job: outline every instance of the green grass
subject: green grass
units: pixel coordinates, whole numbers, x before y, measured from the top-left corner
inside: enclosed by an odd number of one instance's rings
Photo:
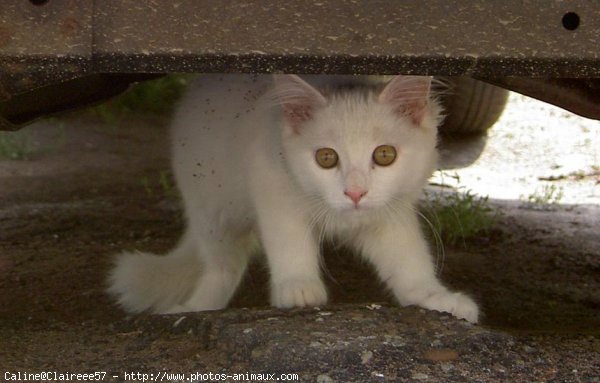
[[[548,185],[544,185],[541,189],[537,189],[532,193],[527,196],[526,201],[528,206],[532,208],[541,208],[541,209],[553,206],[559,204],[564,196],[564,192],[562,187],[552,184]]]
[[[145,192],[148,197],[154,197],[156,196],[170,198],[179,198],[179,194],[174,182],[171,171],[167,170],[163,170],[154,176],[144,176],[140,178],[140,183]]]
[[[475,195],[469,191],[463,191],[457,190],[449,193],[427,193],[427,200],[424,206],[423,218],[427,221],[434,235],[438,239],[444,244],[457,245],[455,244],[464,243],[470,239],[488,234],[496,222],[497,216],[496,212],[489,206],[488,197],[480,197]]]
[[[183,74],[170,74],[163,77],[153,80],[146,81],[134,84],[127,91],[116,97],[104,103],[90,109],[92,113],[98,116],[106,123],[112,125],[117,125],[121,120],[125,116],[133,113],[158,115],[170,113],[185,90],[193,75]]]
[[[170,113],[186,88],[193,75],[185,74],[170,74],[155,80],[141,82],[133,85],[124,93],[102,104],[88,109],[82,113],[90,113],[97,116],[108,125],[113,128],[118,127],[123,117],[132,114],[142,114],[165,115]],[[48,149],[37,148],[31,131],[24,129],[16,132],[0,132],[0,158],[14,160],[28,160],[35,151]],[[63,128],[61,136],[57,137],[56,143],[51,146],[62,146],[65,140]],[[50,118],[51,122],[59,125],[63,123],[56,118]]]
[[[10,132],[0,132],[0,158],[14,160],[27,160],[34,150],[33,139],[29,131],[21,130],[22,131]]]
[[[13,132],[0,131],[0,159],[17,160],[30,160],[35,155],[59,150],[66,144],[67,140],[64,123],[55,117],[45,118],[43,135],[35,129],[30,129],[26,127],[20,130]]]

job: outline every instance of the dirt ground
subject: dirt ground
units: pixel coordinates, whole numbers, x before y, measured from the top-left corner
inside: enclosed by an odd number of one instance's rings
[[[127,316],[102,292],[112,256],[125,248],[162,253],[172,247],[182,230],[181,212],[171,184],[163,182],[169,168],[166,117],[127,116],[119,128],[112,128],[92,117],[78,116],[59,122],[41,122],[29,128],[40,148],[26,161],[0,161],[0,367],[4,370],[78,369],[97,366],[103,358],[115,355],[131,362],[141,358],[133,349],[148,348],[143,365],[189,367],[198,351],[191,345],[170,348],[168,337],[161,343],[131,345],[128,340],[133,334],[119,330],[119,324]],[[456,246],[447,246],[442,278],[451,286],[470,292],[481,305],[483,315],[481,327],[523,339],[534,339],[537,346],[554,350],[556,364],[566,364],[572,373],[572,381],[581,381],[577,374],[587,370],[588,377],[600,371],[600,207],[589,191],[597,194],[599,177],[593,174],[584,176],[582,190],[570,188],[579,181],[568,177],[567,203],[557,203],[548,210],[528,206],[512,194],[506,200],[490,196],[490,204],[500,212],[497,224],[491,233]],[[390,302],[370,270],[342,249],[330,249],[327,254],[328,280],[332,304]],[[258,262],[252,268],[234,302],[235,307],[267,306],[267,269]],[[478,180],[505,176],[497,162],[493,169],[481,170]],[[490,138],[483,159],[492,151]],[[510,151],[523,153],[524,149],[515,145]],[[576,354],[581,358],[574,361],[568,356]],[[582,195],[579,202],[573,199],[578,192]],[[465,175],[462,182],[473,182]],[[544,148],[535,148],[536,155]]]

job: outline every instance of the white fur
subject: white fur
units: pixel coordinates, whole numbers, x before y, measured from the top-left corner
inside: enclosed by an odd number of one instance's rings
[[[436,139],[440,108],[429,95],[429,79],[414,77],[393,80],[386,86],[379,78],[340,76],[309,76],[225,75],[203,75],[196,80],[181,104],[173,124],[173,165],[177,182],[182,194],[187,221],[187,230],[179,247],[165,257],[143,254],[125,254],[119,257],[110,279],[110,292],[117,296],[120,304],[129,311],[177,312],[220,309],[226,306],[242,277],[251,254],[261,245],[267,258],[271,273],[271,303],[278,307],[313,306],[326,304],[327,294],[320,275],[319,259],[320,243],[324,236],[334,237],[351,245],[373,264],[378,273],[402,305],[417,305],[430,309],[448,312],[472,322],[478,319],[477,305],[465,295],[448,291],[436,278],[431,256],[420,229],[414,208],[415,201],[434,168],[436,160]],[[383,144],[395,146],[398,154],[395,162],[386,168],[372,162],[372,150]],[[334,148],[340,157],[338,167],[323,170],[315,161],[315,150],[324,147]],[[357,206],[343,193],[350,187],[368,191]],[[301,114],[285,114],[282,110],[301,110]],[[404,96],[400,87],[408,85]]]

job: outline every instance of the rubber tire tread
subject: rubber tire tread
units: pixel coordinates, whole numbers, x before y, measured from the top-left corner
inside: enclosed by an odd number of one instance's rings
[[[508,90],[468,77],[445,77],[440,79],[448,85],[448,91],[442,93],[441,101],[445,111],[446,117],[440,129],[440,133],[454,136],[459,135],[472,135],[484,133],[499,119],[505,107],[509,94]]]

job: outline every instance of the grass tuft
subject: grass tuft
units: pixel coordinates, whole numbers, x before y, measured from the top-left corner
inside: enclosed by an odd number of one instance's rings
[[[541,189],[537,189],[532,193],[528,195],[526,199],[526,203],[527,207],[538,210],[544,210],[549,209],[559,204],[562,200],[564,196],[564,192],[562,186],[559,186],[552,184],[548,185],[544,185]]]
[[[449,193],[426,193],[427,199],[424,208],[424,218],[430,223],[430,229],[439,235],[443,243],[454,245],[482,235],[487,235],[495,224],[497,216],[494,210],[489,206],[488,197],[480,197],[475,195],[469,190],[465,191],[456,191]]]
[[[124,116],[131,113],[152,114],[157,115],[170,113],[185,90],[193,75],[185,74],[170,74],[157,79],[141,82],[133,85],[124,93],[106,102],[95,107],[91,108],[91,112],[99,117],[106,123],[112,125],[118,124]]]
[[[179,193],[174,181],[172,173],[170,170],[162,170],[155,176],[144,176],[140,178],[140,183],[145,192],[148,197],[153,197],[157,196],[163,198],[173,198],[177,199],[180,198]]]

